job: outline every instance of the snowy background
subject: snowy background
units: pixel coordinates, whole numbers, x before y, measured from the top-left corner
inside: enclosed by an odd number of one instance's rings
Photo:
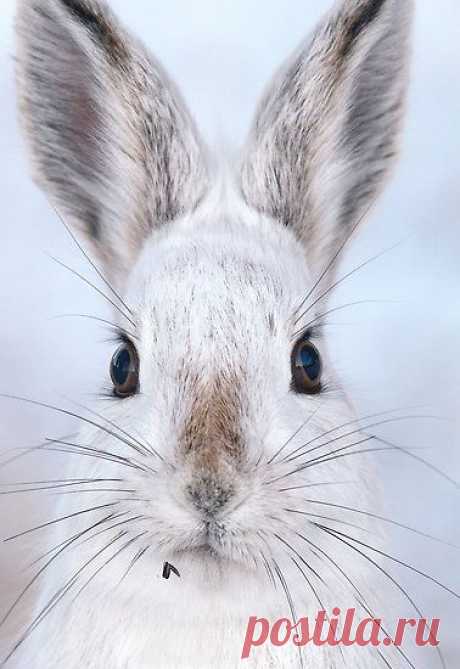
[[[343,272],[397,242],[401,244],[345,283],[333,298],[336,304],[371,298],[382,302],[340,313],[331,326],[333,356],[359,412],[420,405],[444,420],[400,424],[384,432],[400,445],[424,449],[418,453],[455,479],[460,480],[460,341],[460,98],[459,75],[460,51],[460,5],[457,0],[417,0],[411,95],[402,158],[394,178],[369,223],[343,261]],[[2,205],[0,283],[0,391],[62,404],[64,397],[85,401],[105,383],[110,349],[103,341],[106,334],[91,321],[56,318],[73,312],[107,316],[105,305],[93,292],[48,258],[50,254],[87,273],[57,217],[30,181],[15,116],[14,75],[13,0],[2,0],[0,12],[0,185]],[[209,143],[237,146],[243,142],[260,92],[272,73],[331,4],[330,0],[219,0],[170,0],[164,4],[150,0],[112,0],[111,4],[128,25],[146,40],[179,84]],[[388,514],[460,546],[460,490],[443,478],[397,453],[379,458]],[[10,457],[9,449],[37,444],[45,438],[71,431],[67,418],[0,399],[0,463]],[[394,530],[391,551],[435,576],[460,591],[459,551]],[[451,669],[458,667],[460,603],[432,586],[401,572],[428,616],[443,617],[443,644]],[[45,497],[27,500],[0,495],[0,534],[27,528],[32,520],[43,521]],[[21,578],[13,548],[0,544],[0,618]],[[24,464],[0,469],[1,481],[25,480],[32,475]],[[46,461],[34,461],[32,477],[50,472],[49,454]],[[437,666],[435,657],[425,663],[428,669]]]

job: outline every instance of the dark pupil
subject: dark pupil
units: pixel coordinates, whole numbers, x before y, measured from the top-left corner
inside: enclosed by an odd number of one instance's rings
[[[128,349],[122,349],[115,358],[113,362],[112,372],[114,381],[118,386],[122,386],[126,384],[131,370],[131,357],[130,353]]]
[[[311,381],[315,381],[318,377],[320,373],[320,361],[319,356],[315,350],[311,347],[305,344],[300,351],[300,363],[303,368]]]

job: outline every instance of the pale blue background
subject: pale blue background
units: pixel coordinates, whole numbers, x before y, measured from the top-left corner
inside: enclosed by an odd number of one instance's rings
[[[399,406],[426,405],[428,412],[447,417],[450,421],[401,424],[386,432],[401,445],[426,448],[420,454],[460,481],[459,356],[460,307],[460,134],[459,41],[460,7],[458,0],[418,0],[410,102],[402,158],[394,179],[368,225],[345,259],[347,269],[402,240],[402,244],[346,283],[334,298],[336,304],[369,298],[390,301],[340,313],[332,319],[333,356],[360,413]],[[0,12],[0,196],[2,202],[0,284],[0,390],[60,403],[63,395],[78,399],[96,393],[105,377],[110,347],[100,343],[105,335],[94,323],[54,319],[65,313],[105,314],[105,306],[89,289],[56,265],[45,254],[51,254],[87,272],[43,196],[31,185],[15,119],[12,28],[14,1],[2,0]],[[209,142],[234,147],[243,141],[258,96],[273,71],[330,4],[329,0],[276,2],[272,0],[181,1],[113,0],[111,4],[132,28],[146,40],[179,83]],[[460,491],[401,455],[381,456],[381,475],[387,495],[388,514],[460,545]],[[0,400],[0,449],[29,445],[67,429],[68,422],[51,414]],[[392,550],[460,591],[459,552],[394,530]],[[443,615],[445,645],[452,669],[457,668],[460,657],[459,626],[460,603],[401,571],[429,615]],[[12,513],[9,527],[28,526],[25,516],[43,519],[43,511],[15,498],[13,505],[0,497],[0,523]],[[16,579],[12,552],[0,545],[1,592]],[[0,470],[2,479],[28,475],[12,468]],[[49,459],[39,466],[49,474]],[[425,666],[436,667],[433,656]]]

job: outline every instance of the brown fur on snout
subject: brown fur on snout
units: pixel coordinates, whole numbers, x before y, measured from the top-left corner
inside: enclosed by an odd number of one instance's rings
[[[245,449],[241,423],[243,414],[243,406],[240,381],[235,374],[220,374],[206,381],[196,378],[191,389],[193,399],[187,410],[183,429],[179,439],[179,450],[192,464],[193,470],[215,474],[226,464],[237,463],[242,461]]]

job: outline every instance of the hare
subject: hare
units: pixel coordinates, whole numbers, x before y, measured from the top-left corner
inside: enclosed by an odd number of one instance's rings
[[[118,341],[110,365],[113,401],[96,403],[83,417],[79,438],[55,440],[53,447],[66,453],[69,463],[60,483],[74,494],[63,494],[47,527],[47,550],[33,586],[40,593],[28,625],[1,658],[6,666],[36,669],[122,669],[270,667],[361,668],[405,666],[404,653],[392,648],[260,644],[246,660],[240,657],[250,615],[296,620],[323,610],[356,608],[361,617],[397,613],[390,607],[394,582],[376,596],[379,555],[363,556],[359,543],[377,521],[365,513],[353,529],[344,519],[343,507],[379,513],[378,474],[373,468],[372,435],[359,424],[330,361],[324,321],[328,300],[338,280],[337,267],[344,247],[365,218],[389,174],[397,153],[406,94],[412,2],[408,0],[341,0],[276,75],[261,102],[241,160],[230,166],[210,158],[180,95],[159,64],[100,0],[19,0],[17,23],[19,109],[36,179],[100,275],[113,306]]]

